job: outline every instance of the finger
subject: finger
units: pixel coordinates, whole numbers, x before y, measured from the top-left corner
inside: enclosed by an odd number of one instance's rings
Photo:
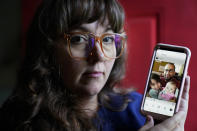
[[[139,131],[146,131],[153,127],[154,125],[154,121],[152,117],[153,116],[148,115],[147,118],[146,124],[141,128],[140,127]]]
[[[181,121],[184,121],[185,117],[183,116],[185,116],[185,112],[181,111],[180,111],[177,113],[172,117],[166,120],[159,124],[158,123],[159,128],[160,126],[163,127],[164,127],[168,130],[172,130],[176,128],[178,124],[179,126],[181,123],[185,123]]]
[[[178,124],[175,128],[175,129],[172,130],[174,131],[184,131],[184,124],[183,126],[180,124]]]
[[[190,83],[190,77],[188,76],[186,76],[185,81],[184,88],[182,96],[183,99],[189,99],[189,95]]]
[[[181,99],[179,107],[179,111],[177,112],[181,111],[185,112],[187,115],[188,107],[188,100],[182,99]]]
[[[190,78],[188,75],[185,80],[185,84],[183,92],[181,102],[180,100],[179,111],[183,111],[187,113],[188,107],[189,96],[190,82]]]
[[[184,121],[181,121],[181,122],[177,124],[175,128],[174,127],[173,131],[184,131]]]

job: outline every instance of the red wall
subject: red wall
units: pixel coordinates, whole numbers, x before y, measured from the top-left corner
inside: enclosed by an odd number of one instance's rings
[[[146,36],[141,35],[138,39],[139,41],[135,40],[135,36],[130,35],[140,32],[137,30],[148,30],[142,26],[135,27],[133,31],[129,31],[133,29],[128,27],[132,24],[132,19],[136,20],[136,18],[144,18],[148,16],[152,16],[156,17],[156,30],[157,34],[156,35],[150,31],[151,36],[156,37],[156,42],[169,43],[186,46],[190,48],[192,53],[191,58],[188,75],[189,74],[191,78],[190,100],[189,103],[189,110],[187,119],[186,124],[186,131],[197,131],[197,123],[196,125],[197,117],[196,119],[197,114],[196,109],[197,111],[197,104],[195,96],[197,91],[197,82],[195,79],[195,74],[197,74],[197,67],[196,69],[197,61],[196,59],[197,55],[197,16],[196,18],[197,10],[197,0],[120,0],[125,9],[127,17],[127,23],[126,30],[133,33],[128,33],[128,37],[132,38],[127,42],[132,45],[137,43],[133,43],[133,41],[136,41],[142,46],[134,46],[137,48],[130,48],[130,52],[134,54],[139,54],[136,56],[141,58],[146,57],[146,60],[142,59],[146,62],[138,62],[140,61],[130,55],[129,60],[129,67],[134,68],[135,63],[141,63],[137,65],[138,71],[131,71],[127,80],[129,79],[131,83],[139,83],[138,86],[140,92],[143,90],[145,81],[146,79],[142,76],[147,75],[148,70],[148,66],[150,62],[151,54],[149,54],[147,50],[151,50],[153,47],[147,48],[146,44],[149,43],[151,46],[150,41],[147,40]],[[143,78],[140,80],[131,78],[133,75],[137,77],[140,75]]]
[[[197,85],[197,81],[195,81],[195,74],[197,74],[197,70],[196,68],[197,62],[194,57],[197,57],[197,52],[194,50],[197,50],[197,19],[196,15],[197,11],[197,0],[120,0],[125,9],[127,17],[126,26],[126,30],[128,34],[129,40],[128,38],[129,49],[128,47],[129,54],[127,70],[128,68],[127,77],[125,81],[126,84],[133,84],[142,94],[150,62],[152,49],[157,42],[170,43],[174,44],[187,46],[191,49],[192,55],[189,70],[189,74],[191,77],[191,84],[190,95],[189,110],[187,119],[186,124],[186,131],[193,131],[197,130],[196,118],[197,114],[197,104],[195,101],[195,95],[197,91],[196,87]],[[35,9],[41,0],[22,0],[23,20],[23,37],[26,30],[32,18]]]

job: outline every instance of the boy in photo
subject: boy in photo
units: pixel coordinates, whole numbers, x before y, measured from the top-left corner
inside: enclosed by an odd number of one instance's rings
[[[149,93],[148,93],[150,97],[157,99],[158,99],[158,95],[161,89],[161,80],[159,75],[153,73],[151,76],[150,83],[150,88]]]

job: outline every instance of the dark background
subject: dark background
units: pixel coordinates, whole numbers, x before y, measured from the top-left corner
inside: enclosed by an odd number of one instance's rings
[[[196,67],[197,63],[196,59],[197,55],[197,16],[196,18],[197,10],[197,0],[120,0],[125,9],[126,15],[126,24],[125,28],[128,35],[128,50],[129,54],[127,66],[127,73],[126,78],[124,81],[125,85],[129,86],[131,85],[138,89],[139,93],[143,93],[145,85],[153,48],[157,42],[167,43],[186,46],[191,49],[192,55],[188,73],[191,77],[191,83],[189,108],[185,131],[197,131],[196,119],[197,113],[197,104],[195,96],[197,91],[196,87],[197,85],[197,81],[195,75],[197,71]],[[16,83],[16,76],[22,56],[24,52],[25,42],[24,43],[25,34],[36,8],[39,4],[41,0],[1,0],[0,3],[0,70],[0,106],[12,90]]]
[[[21,1],[19,0],[1,0],[0,3],[0,105],[7,97],[8,96],[15,85],[16,81],[16,73],[19,66],[20,60],[20,50],[22,45],[21,42],[21,15]]]

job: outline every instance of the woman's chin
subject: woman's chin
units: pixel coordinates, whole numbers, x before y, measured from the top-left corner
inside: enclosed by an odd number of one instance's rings
[[[94,96],[98,94],[99,94],[100,90],[101,92],[102,87],[97,86],[99,85],[95,86],[86,86],[88,85],[80,87],[78,91],[81,93],[79,94],[84,94],[84,96]]]

